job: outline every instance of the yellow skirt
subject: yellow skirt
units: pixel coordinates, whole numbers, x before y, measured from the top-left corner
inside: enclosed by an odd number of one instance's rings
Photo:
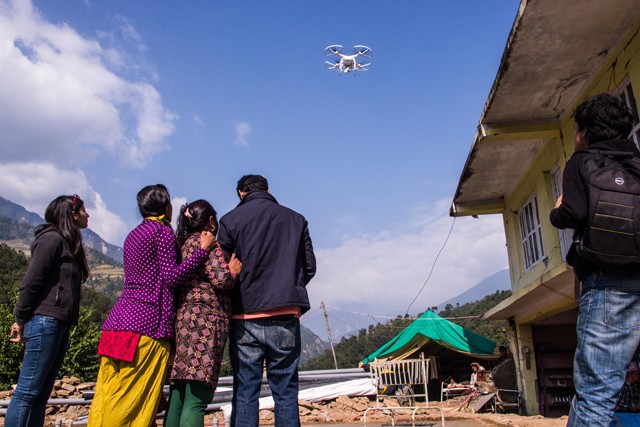
[[[136,353],[132,363],[108,357],[102,357],[94,396],[89,413],[88,427],[149,427],[155,418],[162,393],[162,389],[166,379],[170,349],[170,341],[151,338],[143,335],[140,339]]]

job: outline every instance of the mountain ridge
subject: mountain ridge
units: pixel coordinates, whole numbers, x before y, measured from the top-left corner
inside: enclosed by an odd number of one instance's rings
[[[36,213],[29,211],[24,207],[5,198],[0,195],[0,218],[5,217],[11,221],[1,220],[3,227],[0,231],[0,240],[8,241],[13,240],[20,240],[28,246],[32,240],[34,227],[44,223],[45,221],[41,216]],[[123,259],[122,248],[107,242],[95,232],[89,228],[81,230],[84,245],[114,260],[117,265],[122,265]],[[12,228],[9,222],[15,220],[16,227]]]
[[[508,269],[503,269],[483,279],[475,285],[456,296],[442,302],[437,306],[442,310],[447,304],[451,304],[453,306],[475,302],[496,291],[511,290],[510,275]]]

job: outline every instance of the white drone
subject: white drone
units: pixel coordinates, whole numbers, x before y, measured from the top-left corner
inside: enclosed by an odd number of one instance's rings
[[[351,72],[355,75],[357,71],[368,71],[371,65],[371,63],[362,64],[358,63],[356,58],[361,57],[371,58],[372,51],[369,47],[362,45],[358,45],[354,46],[354,50],[356,53],[352,55],[346,55],[341,53],[343,46],[341,45],[330,45],[324,49],[325,57],[334,56],[340,57],[336,62],[325,61],[325,64],[329,70],[333,70],[337,71],[341,74]]]

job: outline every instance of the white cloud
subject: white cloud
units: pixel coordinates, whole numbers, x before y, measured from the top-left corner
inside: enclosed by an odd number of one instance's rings
[[[173,133],[177,116],[166,110],[156,89],[139,78],[128,80],[121,75],[140,61],[127,60],[127,52],[102,46],[98,41],[85,38],[65,24],[56,25],[46,22],[27,0],[0,0],[0,79],[4,82],[0,87],[0,133],[3,137],[3,161],[46,161],[68,166],[73,166],[107,152],[131,167],[144,167],[155,154],[167,148],[166,138]],[[137,51],[143,51],[144,47],[135,29],[125,20],[120,20],[120,36],[130,43],[135,43]]]
[[[385,230],[377,234],[363,234],[351,236],[336,248],[316,250],[319,271],[308,287],[313,307],[323,301],[328,305],[375,314],[393,315],[404,314],[409,306],[424,284],[436,258],[446,239],[453,220],[448,214],[449,201],[442,200],[430,209],[418,209],[413,223],[400,230]],[[503,225],[499,214],[475,219],[469,217],[457,218],[448,241],[437,261],[430,279],[410,310],[410,314],[421,312],[427,307],[433,306],[466,290],[488,276],[508,266]]]
[[[168,148],[167,138],[172,134],[178,117],[163,106],[159,92],[147,81],[157,81],[155,70],[145,59],[146,45],[137,30],[127,18],[116,16],[109,31],[96,31],[97,40],[85,37],[66,24],[51,24],[35,9],[30,0],[0,0],[0,134],[2,138],[2,157],[0,161],[0,195],[20,204],[41,215],[49,202],[59,194],[78,194],[85,200],[90,217],[90,227],[110,243],[120,244],[128,229],[121,218],[108,209],[100,194],[94,191],[82,169],[89,162],[106,155],[114,157],[120,164],[142,169],[158,153]],[[85,1],[85,7],[91,7],[90,1]]]
[[[198,135],[202,134],[202,133],[206,127],[206,125],[204,121],[201,116],[197,114],[193,114],[189,119],[189,123],[194,133]]]
[[[248,146],[248,139],[251,133],[251,127],[249,123],[245,122],[239,122],[234,124],[236,135],[235,144],[238,146],[244,147]]]
[[[86,209],[90,216],[89,227],[100,235],[107,242],[119,244],[127,231],[127,227],[120,217],[109,210],[99,194],[92,188],[83,172],[79,170],[62,170],[50,163],[27,162],[29,163],[16,163],[0,164],[0,174],[3,178],[0,182],[0,194],[11,201],[23,206],[28,210],[36,213],[43,217],[46,207],[51,200],[60,195],[78,194],[85,203]]]
[[[91,190],[88,194],[90,198],[85,200],[86,208],[90,215],[90,228],[101,236],[106,241],[120,246],[126,234],[129,230],[124,221],[115,213],[109,211],[100,194]]]
[[[173,211],[172,220],[172,226],[174,230],[177,230],[177,222],[180,210],[181,207],[188,202],[187,198],[185,197],[173,197],[171,200],[172,207]]]

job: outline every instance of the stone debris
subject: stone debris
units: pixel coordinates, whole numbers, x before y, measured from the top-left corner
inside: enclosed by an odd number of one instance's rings
[[[54,387],[50,395],[50,399],[67,398],[82,398],[83,391],[95,388],[96,382],[82,382],[79,378],[73,377],[65,377],[54,382]],[[0,400],[9,400],[13,393],[16,385],[13,385],[11,390],[5,391],[0,391]]]
[[[302,424],[344,423],[357,425],[362,423],[362,419],[365,409],[377,407],[375,397],[354,397],[341,396],[331,401],[310,402],[305,400],[299,400],[299,412]],[[466,419],[481,420],[488,426],[537,427],[559,427],[562,423],[554,424],[551,419],[540,417],[521,417],[516,414],[481,414],[473,412],[473,402],[466,402],[467,396],[461,396],[442,402],[430,402],[430,405],[441,407],[444,411],[446,420],[462,420]],[[86,416],[89,410],[89,405],[75,405],[64,404],[46,407],[46,426],[55,426],[57,421],[64,425]],[[55,382],[51,397],[57,399],[81,399],[83,391],[90,390],[96,386],[94,382],[83,382],[77,378],[64,378]],[[367,423],[390,423],[390,414],[386,411],[371,410],[367,414]],[[205,414],[205,426],[217,425],[224,427],[225,422],[222,410]],[[439,421],[441,412],[434,410],[421,410],[417,418],[421,421]],[[273,409],[264,409],[259,412],[260,425],[274,425]],[[398,411],[395,417],[395,423],[411,420],[410,411]],[[0,400],[9,400],[14,391],[0,391]],[[395,398],[390,397],[385,400],[384,405],[399,406]],[[158,419],[155,425],[162,426],[162,420]],[[0,426],[3,426],[4,419],[0,416]],[[552,419],[559,422],[563,419]],[[567,418],[563,416],[565,425]],[[424,406],[424,402],[417,405]]]
[[[82,399],[82,394],[84,390],[95,388],[95,382],[82,382],[79,378],[73,377],[65,377],[54,382],[54,387],[50,395],[50,399]],[[61,420],[64,426],[70,421],[76,421],[81,417],[87,415],[89,410],[89,405],[75,405],[63,404],[61,405],[52,405],[46,407],[46,426],[54,426],[56,421]],[[10,400],[16,385],[14,385],[10,391],[0,391],[0,400]],[[0,425],[3,425],[4,419],[0,417]]]

